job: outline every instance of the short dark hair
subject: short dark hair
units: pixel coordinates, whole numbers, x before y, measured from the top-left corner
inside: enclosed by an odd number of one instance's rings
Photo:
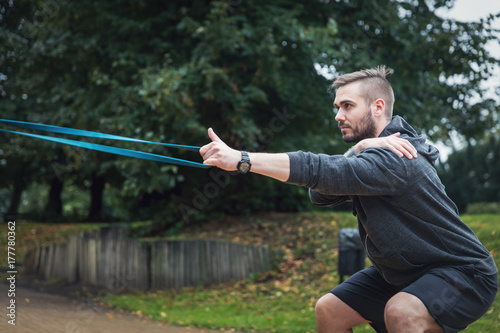
[[[375,68],[362,70],[338,76],[332,84],[330,88],[338,88],[353,82],[362,81],[362,93],[365,97],[367,104],[370,104],[378,98],[382,98],[386,103],[386,115],[389,119],[392,117],[394,101],[395,99],[393,90],[389,82],[385,77],[392,72],[390,69],[384,65],[380,65]]]

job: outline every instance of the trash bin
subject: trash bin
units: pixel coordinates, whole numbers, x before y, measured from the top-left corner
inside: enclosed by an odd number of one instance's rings
[[[340,283],[343,283],[343,275],[351,275],[365,268],[365,253],[363,245],[360,238],[358,229],[350,228],[343,228],[339,230],[339,251],[338,270],[340,278]]]

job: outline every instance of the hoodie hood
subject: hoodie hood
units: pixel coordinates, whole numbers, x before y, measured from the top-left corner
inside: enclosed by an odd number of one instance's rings
[[[417,150],[418,154],[426,158],[430,163],[434,165],[439,156],[439,150],[435,147],[426,143],[426,139],[415,131],[402,117],[398,116],[394,116],[391,121],[384,129],[379,136],[380,137],[390,136],[391,135],[398,132],[401,133],[400,138],[407,139]]]

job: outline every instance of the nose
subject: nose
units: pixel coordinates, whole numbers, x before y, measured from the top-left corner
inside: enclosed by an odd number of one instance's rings
[[[337,114],[335,116],[335,120],[338,122],[347,120],[345,118],[345,115],[341,108],[339,108]]]

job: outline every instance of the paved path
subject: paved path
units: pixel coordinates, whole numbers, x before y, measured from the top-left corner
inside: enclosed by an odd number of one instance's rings
[[[85,304],[85,300],[79,300],[59,295],[43,293],[24,287],[17,287],[15,296],[16,306],[16,326],[9,325],[7,316],[8,296],[8,285],[0,282],[0,332],[13,333],[103,333],[111,332],[128,333],[209,333],[209,331],[190,328],[184,328],[176,327],[135,316],[129,313],[118,310],[104,308],[93,305],[89,306]]]

